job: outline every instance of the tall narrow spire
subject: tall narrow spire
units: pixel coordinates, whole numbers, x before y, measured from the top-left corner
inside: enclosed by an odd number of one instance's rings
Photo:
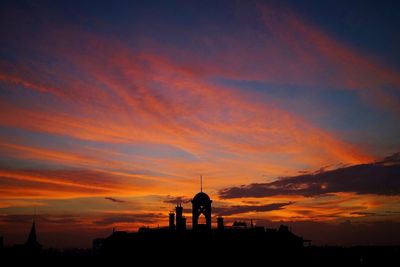
[[[30,233],[29,234],[28,238],[26,242],[28,244],[33,244],[37,243],[37,241],[36,232],[35,221],[33,221]]]
[[[27,250],[31,252],[38,252],[41,250],[42,246],[37,240],[36,229],[35,225],[35,221],[33,221],[32,224],[31,230],[29,234],[28,238],[24,245]]]
[[[27,240],[26,243],[32,244],[37,242],[36,231],[35,223],[36,215],[36,206],[34,206],[34,210],[32,223],[31,230],[30,232]]]
[[[202,175],[200,175],[200,180],[201,184],[200,182],[201,186],[201,193],[202,191]]]

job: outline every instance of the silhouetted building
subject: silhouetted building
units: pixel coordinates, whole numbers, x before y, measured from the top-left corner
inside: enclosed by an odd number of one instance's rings
[[[234,221],[233,225],[232,223],[232,228],[237,229],[247,229],[247,223],[243,221]]]
[[[222,231],[220,232],[224,231],[224,221],[223,217],[219,216],[217,219],[217,227],[218,231]]]
[[[37,251],[41,250],[42,246],[37,240],[36,230],[35,221],[33,221],[30,233],[29,234],[28,238],[25,244],[25,248],[31,251]]]
[[[171,211],[169,214],[169,230],[175,230],[175,213]]]
[[[181,221],[179,230],[182,231],[186,230],[186,217],[182,217],[180,223]]]
[[[279,229],[277,230],[280,232],[289,232],[289,227],[285,225],[280,225]]]
[[[42,247],[42,245],[37,241],[36,228],[35,221],[33,221],[32,224],[28,237],[25,243],[23,244],[14,244],[13,249],[17,252],[26,255],[38,255],[40,251],[41,253]]]
[[[100,255],[102,250],[102,245],[103,247],[104,241],[106,239],[102,238],[97,238],[93,240],[92,245],[93,253],[96,255]],[[115,233],[114,229],[113,231],[113,235]]]
[[[211,230],[211,223],[212,225],[211,216],[211,205],[212,201],[208,195],[203,192],[199,192],[199,193],[195,195],[191,202],[192,202],[192,227],[194,231],[202,229]],[[205,218],[205,225],[203,225],[199,224],[199,218],[202,214]]]
[[[183,215],[183,208],[180,202],[176,207],[176,230],[178,231],[182,231],[186,230],[186,219]]]
[[[221,246],[234,253],[242,253],[245,251],[256,254],[261,253],[267,249],[292,249],[296,250],[303,247],[304,239],[290,232],[288,226],[282,226],[278,229],[266,229],[261,226],[256,228],[251,221],[252,228],[248,228],[246,222],[242,221],[236,221],[230,226],[225,227],[223,217],[217,217],[217,229],[213,231],[211,223],[212,214],[211,205],[212,201],[208,195],[202,191],[197,193],[192,200],[192,230],[186,230],[186,219],[183,215],[183,208],[180,203],[175,206],[175,214],[172,210],[169,214],[169,226],[155,228],[143,227],[139,228],[138,232],[132,233],[120,231],[113,232],[112,235],[104,239],[95,239],[93,243],[93,248],[96,254],[107,255],[111,256],[118,255],[129,255],[132,253],[137,253],[134,255],[141,255],[147,251],[165,252],[167,256],[177,252],[194,256],[198,256],[197,252],[206,249],[208,254],[216,256],[223,256],[220,252]],[[205,223],[199,223],[199,216],[205,216]]]

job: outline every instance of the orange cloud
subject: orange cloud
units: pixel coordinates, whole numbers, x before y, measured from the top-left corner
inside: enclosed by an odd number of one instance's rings
[[[50,198],[164,194],[183,194],[190,195],[198,189],[198,174],[205,174],[208,191],[215,192],[224,186],[269,180],[278,176],[295,174],[301,168],[312,169],[334,163],[356,164],[371,161],[372,156],[307,121],[299,115],[290,113],[255,95],[213,82],[210,77],[226,77],[232,79],[257,80],[311,85],[318,84],[322,61],[339,69],[356,66],[357,71],[345,79],[346,71],[339,72],[327,80],[334,85],[349,87],[367,85],[359,78],[365,74],[376,78],[371,85],[378,86],[385,83],[398,85],[398,78],[388,70],[383,70],[376,65],[370,67],[367,60],[334,42],[327,36],[289,14],[280,21],[261,7],[260,11],[266,27],[271,31],[275,39],[272,43],[262,36],[258,39],[263,45],[253,50],[248,49],[248,44],[237,39],[223,36],[212,40],[199,36],[200,42],[206,42],[215,57],[211,60],[189,52],[164,48],[182,57],[174,58],[150,49],[134,50],[124,43],[76,28],[43,28],[53,38],[51,43],[32,44],[32,49],[40,54],[58,58],[63,64],[48,64],[31,60],[30,64],[0,62],[0,79],[3,85],[17,94],[29,89],[38,100],[50,95],[51,105],[43,105],[39,102],[27,105],[5,100],[0,101],[0,125],[62,137],[66,136],[85,141],[96,141],[115,145],[134,144],[168,145],[173,149],[186,152],[189,156],[178,158],[171,156],[145,156],[115,151],[111,148],[102,150],[90,144],[77,153],[43,148],[38,145],[15,144],[6,140],[0,145],[2,152],[20,159],[31,159],[43,162],[56,162],[65,166],[83,166],[80,171],[3,170],[1,196],[6,197],[35,197]],[[295,52],[295,59],[284,56],[286,47]],[[292,44],[293,35],[299,35],[304,44]],[[139,165],[141,170],[152,170],[145,174],[134,174]],[[216,43],[228,44],[222,52]],[[343,57],[350,58],[350,64],[342,61]],[[73,71],[65,70],[67,64]],[[255,68],[252,64],[259,64],[260,68]],[[311,67],[307,71],[303,65]],[[81,42],[75,40],[79,35]]]
[[[228,182],[232,184],[264,179],[293,173],[297,171],[300,163],[308,168],[316,168],[333,162],[358,163],[369,161],[371,156],[325,132],[298,116],[287,112],[266,101],[261,101],[247,94],[225,86],[221,86],[204,79],[204,72],[196,73],[196,66],[184,66],[162,55],[132,51],[123,44],[106,40],[100,36],[90,34],[85,45],[93,48],[83,55],[68,45],[72,37],[83,32],[66,32],[62,43],[51,48],[45,47],[47,53],[55,53],[74,66],[87,79],[78,79],[72,74],[42,64],[37,68],[15,66],[15,70],[21,67],[24,71],[2,74],[1,79],[6,85],[22,87],[36,92],[39,100],[43,93],[52,95],[54,103],[48,106],[34,104],[25,107],[1,100],[0,125],[85,140],[119,144],[163,144],[189,153],[195,160],[190,160],[161,157],[146,158],[124,155],[136,166],[141,165],[161,175],[144,178],[153,181],[170,180],[171,185],[178,182],[188,184],[188,189],[197,188],[197,177],[200,172],[214,178],[209,186],[215,190]],[[126,175],[132,168],[126,160],[107,160],[106,156],[116,152],[111,149],[95,156],[86,149],[82,155],[33,147],[28,147],[4,142],[2,150],[13,151],[21,157],[89,166],[94,169],[108,165],[108,170]],[[48,72],[54,79],[42,79],[48,83],[37,84],[33,79],[39,68],[38,77]],[[271,155],[285,158],[285,161],[271,161]],[[57,86],[50,80],[59,80]],[[163,173],[170,178],[161,178]]]
[[[139,175],[110,172],[99,170],[82,170],[78,169],[52,170],[38,169],[22,170],[8,169],[2,168],[0,171],[0,182],[2,185],[0,198],[63,198],[103,196],[113,194],[123,195],[142,194],[151,188],[152,192],[157,192],[157,186],[150,181],[145,179]]]
[[[317,146],[328,146],[346,158],[357,157],[353,151],[348,157],[348,150],[341,152],[343,145],[328,134],[313,127],[302,119],[277,108],[264,103],[257,103],[246,101],[247,96],[227,88],[210,84],[192,75],[182,77],[178,68],[171,62],[164,60],[161,71],[157,69],[160,65],[157,58],[155,65],[151,62],[145,62],[148,67],[146,71],[153,74],[150,79],[140,73],[136,77],[137,71],[125,73],[131,69],[138,69],[133,60],[133,66],[118,63],[99,70],[99,63],[86,60],[75,62],[81,68],[117,95],[121,106],[110,105],[102,99],[94,98],[96,106],[90,105],[82,105],[74,108],[82,112],[78,115],[52,112],[51,117],[47,111],[17,110],[4,102],[3,113],[11,113],[15,115],[2,118],[3,124],[15,126],[85,139],[118,142],[141,141],[158,142],[171,144],[194,153],[205,148],[204,142],[201,146],[198,141],[214,139],[213,147],[234,151],[277,151],[297,152],[299,147],[293,148],[292,142],[296,145],[307,140]],[[108,68],[120,71],[118,80],[106,73]],[[151,85],[156,83],[155,87],[166,87],[167,95]],[[287,138],[289,142],[279,141]],[[273,136],[282,136],[278,140]],[[110,59],[115,56],[111,52]],[[223,103],[217,99],[224,99]],[[274,138],[265,138],[270,135]]]

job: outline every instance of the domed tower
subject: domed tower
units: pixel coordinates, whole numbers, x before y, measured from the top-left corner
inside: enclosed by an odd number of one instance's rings
[[[193,230],[198,230],[202,228],[204,229],[211,230],[211,205],[212,201],[208,195],[206,193],[202,192],[202,176],[201,179],[201,191],[195,195],[191,202],[192,202],[192,226]],[[203,214],[205,217],[206,224],[200,224],[198,223],[199,219],[199,217]]]

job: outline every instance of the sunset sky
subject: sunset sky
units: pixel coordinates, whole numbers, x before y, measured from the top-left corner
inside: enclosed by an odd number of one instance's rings
[[[276,227],[283,221],[296,233],[321,244],[400,244],[400,160],[400,144],[400,1],[392,1],[49,1],[1,1],[0,11],[0,232],[6,245],[25,242],[36,209],[38,240],[46,247],[90,247],[92,238],[108,236],[112,229],[135,231],[141,226],[166,226],[168,213],[178,201],[183,203],[190,226],[191,198],[200,190],[199,177],[204,176],[203,190],[213,199],[213,223],[217,215],[223,215],[228,225],[236,220],[254,220],[258,226]]]

